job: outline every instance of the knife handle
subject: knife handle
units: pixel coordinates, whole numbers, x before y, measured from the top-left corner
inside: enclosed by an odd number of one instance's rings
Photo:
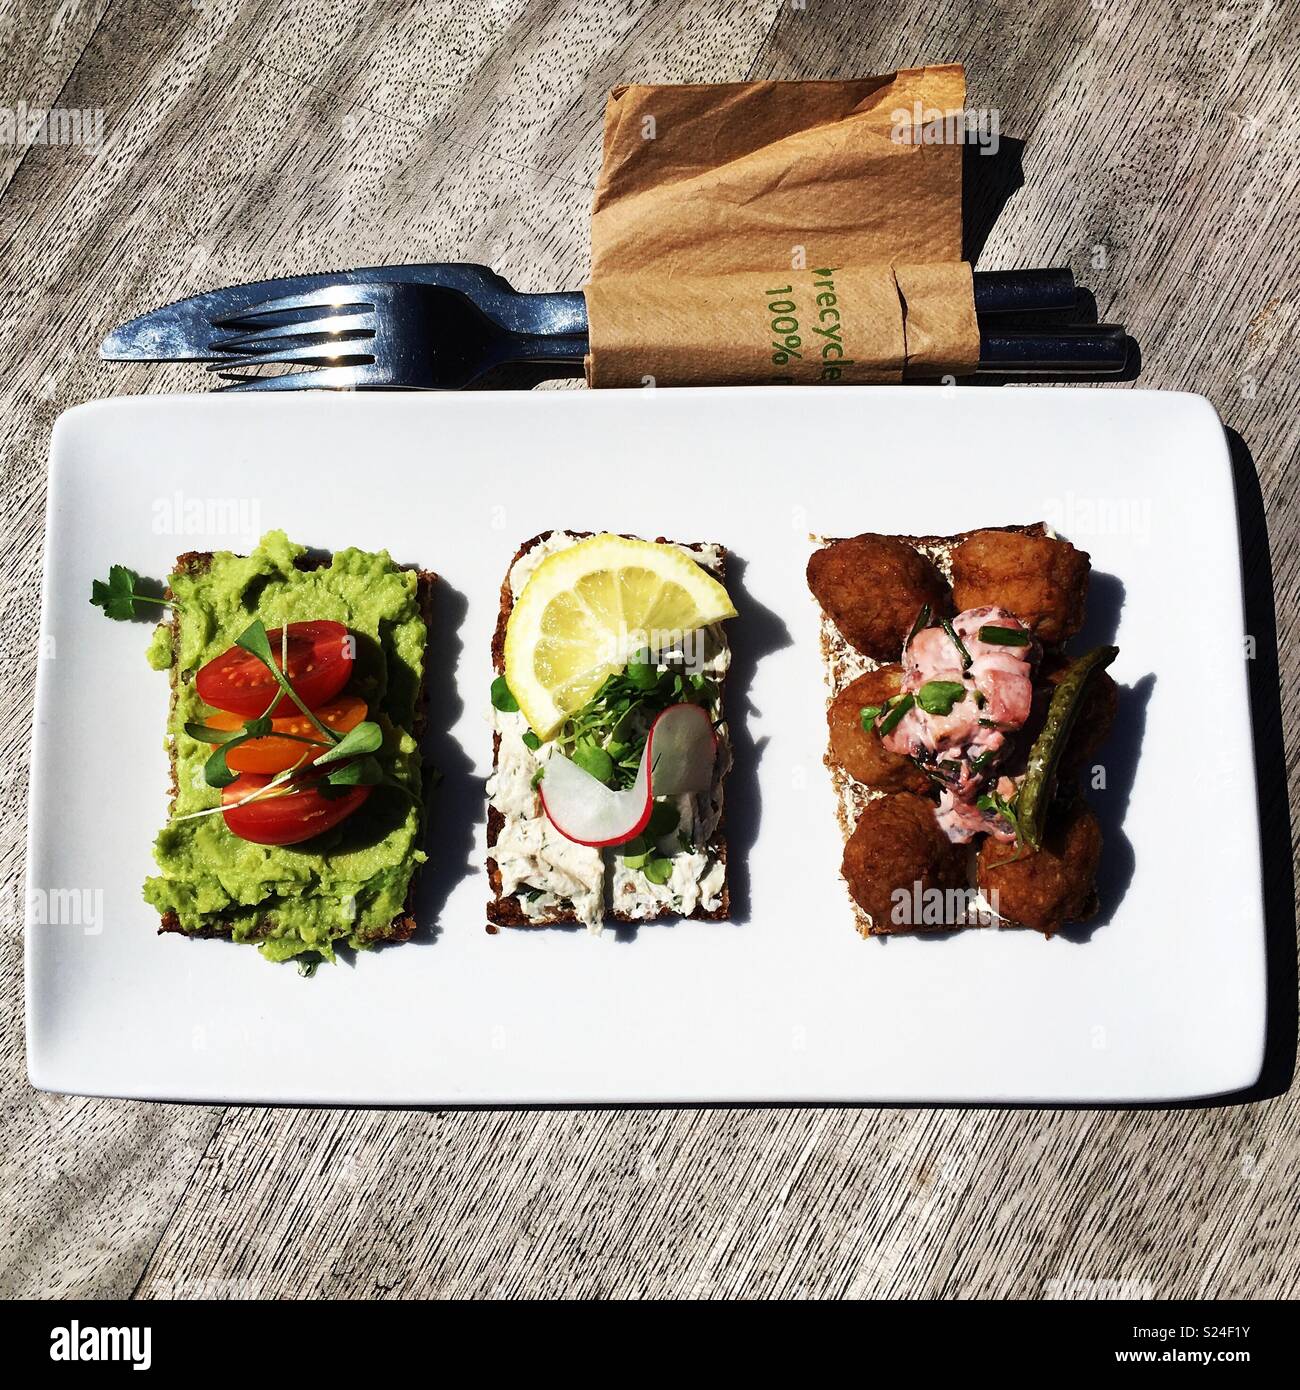
[[[1075,307],[1077,287],[1070,269],[1032,269],[973,273],[974,303],[980,315],[1064,310]],[[493,316],[508,331],[527,338],[571,337],[588,333],[585,297],[581,291],[527,294],[513,291],[499,297],[492,306],[479,301],[482,308],[497,309]],[[575,355],[567,348],[562,351],[562,360]],[[528,360],[538,360],[530,353]]]

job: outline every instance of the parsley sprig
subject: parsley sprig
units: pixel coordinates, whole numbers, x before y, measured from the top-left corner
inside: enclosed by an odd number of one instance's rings
[[[93,580],[90,601],[92,605],[100,607],[109,618],[119,621],[126,621],[140,615],[140,605],[160,606],[174,608],[178,606],[175,602],[164,598],[139,592],[140,576],[134,571],[122,565],[110,566],[108,581]]]

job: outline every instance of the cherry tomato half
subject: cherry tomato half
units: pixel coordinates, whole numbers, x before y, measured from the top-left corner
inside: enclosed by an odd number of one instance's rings
[[[245,772],[223,790],[223,818],[230,831],[240,838],[258,844],[280,846],[296,844],[319,835],[343,822],[367,800],[372,787],[360,785],[325,794],[316,783],[308,782],[287,793],[278,792],[242,805],[235,804],[269,783],[270,776]]]
[[[272,720],[273,733],[237,745],[227,753],[226,764],[233,772],[273,773],[293,767],[306,755],[310,763],[325,750],[321,734],[306,716],[295,709],[294,714]],[[316,716],[323,724],[341,734],[347,733],[366,718],[368,708],[365,701],[355,696],[339,696],[315,709]],[[245,716],[219,711],[206,717],[204,723],[213,728],[235,731],[243,727]],[[297,739],[319,740],[323,746],[315,749]],[[293,735],[297,738],[280,737],[276,735]]]
[[[354,642],[343,623],[321,620],[289,624],[285,676],[301,700],[313,710],[339,694],[350,676],[354,657]],[[264,714],[278,687],[270,671],[256,656],[235,645],[200,669],[195,678],[195,688],[200,698],[213,708],[253,717]],[[276,665],[280,665],[283,629],[273,629],[267,634]],[[271,711],[274,716],[286,716],[299,712],[294,702],[284,694]]]

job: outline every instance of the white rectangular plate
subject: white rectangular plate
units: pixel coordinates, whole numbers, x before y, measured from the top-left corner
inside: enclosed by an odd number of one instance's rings
[[[63,415],[54,433],[30,817],[27,983],[29,1074],[37,1087],[79,1093],[218,1101],[372,1103],[811,1101],[1149,1101],[1223,1094],[1255,1082],[1265,1034],[1264,928],[1235,503],[1224,436],[1212,407],[1200,397],[1110,390],[773,389],[389,396],[145,397],[90,404]],[[148,625],[110,623],[86,599],[113,562],[162,578],[183,550],[244,549],[273,526],[316,548],[384,548],[445,578],[432,645],[433,757],[443,768],[417,940],[303,977],[243,946],[160,935],[139,893],[166,810],[165,678],[145,665]],[[1089,637],[1119,641],[1120,725],[1103,755],[1106,787],[1088,793],[1106,830],[1101,924],[1072,938],[976,929],[942,938],[859,939],[837,869],[842,848],[828,775],[816,609],[803,580],[811,533],[943,533],[1042,518],[1093,555]],[[609,931],[485,931],[482,781],[490,767],[489,648],[503,573],[521,540],[553,526],[722,541],[737,556],[734,704],[741,760],[728,792],[740,920]],[[1214,735],[1189,741],[1189,690]],[[1192,834],[1212,825],[1214,854],[1198,853]]]

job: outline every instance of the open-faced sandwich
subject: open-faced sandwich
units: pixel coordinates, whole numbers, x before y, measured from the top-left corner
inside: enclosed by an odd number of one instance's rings
[[[667,916],[724,919],[729,912],[722,787],[732,759],[722,705],[730,654],[722,622],[736,614],[725,588],[725,552],[719,545],[653,542],[617,535],[551,531],[528,540],[517,551],[504,582],[493,650],[494,769],[488,784],[489,923],[502,927],[581,923],[597,933],[606,919],[635,923]]]
[[[173,616],[156,629],[149,660],[171,674],[171,701],[166,742],[173,776],[170,815],[153,848],[159,872],[145,883],[145,900],[160,913],[162,931],[256,943],[268,960],[331,961],[339,944],[357,948],[409,938],[416,927],[411,886],[424,858],[419,737],[422,729],[429,601],[434,575],[397,566],[387,554],[348,549],[323,559],[271,531],[247,557],[221,551],[180,555],[164,598]],[[92,599],[116,617],[138,600],[131,573],[116,566],[107,586],[98,584]]]
[[[1088,555],[1036,524],[940,537],[864,535],[830,541],[809,558],[808,585],[822,608],[822,645],[830,689],[828,757],[846,840],[842,869],[864,935],[1001,923],[1051,933],[1094,914],[1102,833],[1080,790],[1081,771],[1092,762],[1115,717],[1117,688],[1105,669],[1118,652],[1103,646],[1074,658],[1062,646],[1083,627],[1090,569]]]

